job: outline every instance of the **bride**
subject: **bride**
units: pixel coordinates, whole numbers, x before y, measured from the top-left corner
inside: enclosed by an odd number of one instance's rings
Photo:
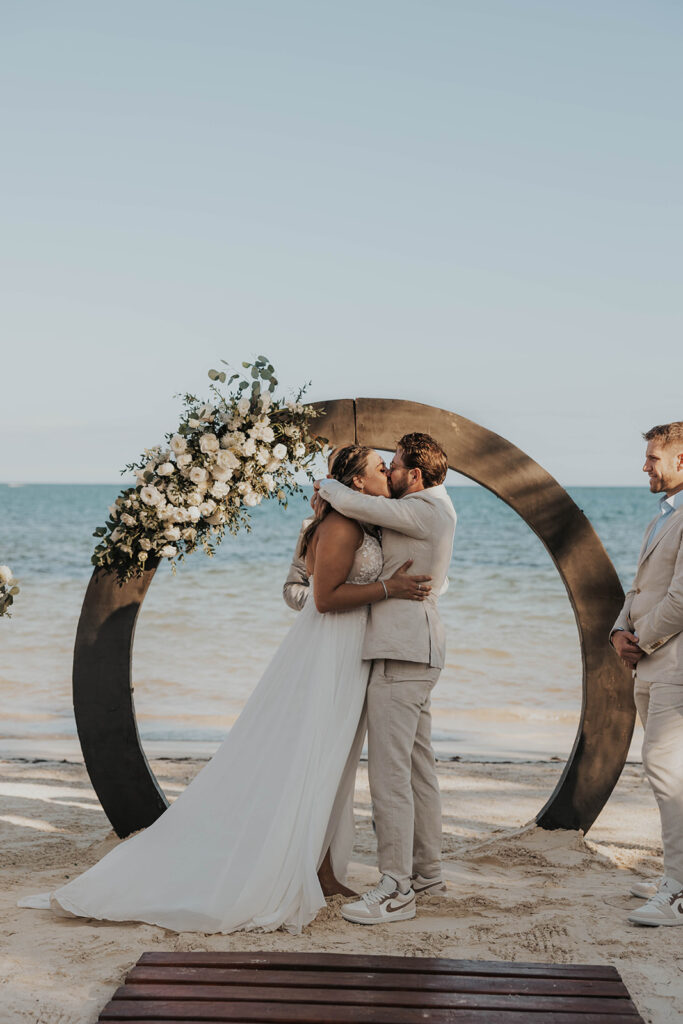
[[[353,794],[355,773],[364,735],[364,701],[370,663],[360,659],[369,604],[390,598],[421,600],[429,594],[428,577],[407,575],[408,562],[391,577],[381,582],[382,552],[376,535],[327,507],[303,537],[307,566],[314,592],[285,638],[228,735],[212,759],[155,823],[117,846],[89,870],[54,892],[24,898],[18,906],[52,910],[58,914],[116,921],[140,921],[179,931],[226,933],[237,930],[286,928],[298,933],[326,903],[317,872],[325,859],[339,878],[344,878],[353,843]],[[330,475],[356,490],[389,497],[387,470],[380,455],[368,447],[346,446],[337,453]]]

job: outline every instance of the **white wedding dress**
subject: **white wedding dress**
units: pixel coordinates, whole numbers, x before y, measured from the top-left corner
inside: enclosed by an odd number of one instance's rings
[[[316,872],[329,845],[335,876],[343,880],[353,844],[353,786],[364,733],[364,703],[370,663],[360,659],[369,606],[343,612],[319,613],[311,594],[230,732],[210,762],[154,824],[120,844],[86,872],[52,893],[24,898],[19,905],[83,917],[115,921],[141,921],[178,931],[224,933],[246,929],[272,930],[282,926],[295,933],[312,920],[325,902]],[[358,584],[376,581],[383,567],[379,540],[365,532],[347,581]]]

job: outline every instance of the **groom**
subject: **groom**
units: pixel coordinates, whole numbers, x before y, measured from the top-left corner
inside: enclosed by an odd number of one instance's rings
[[[428,433],[410,433],[401,437],[388,473],[392,499],[364,495],[330,478],[320,482],[319,495],[345,516],[382,527],[385,579],[409,559],[413,559],[412,572],[432,576],[432,591],[424,602],[390,600],[371,606],[362,657],[373,661],[368,688],[368,771],[378,845],[380,883],[356,901],[342,907],[342,916],[353,923],[380,924],[415,917],[415,893],[444,886],[441,871],[441,802],[431,742],[430,695],[444,664],[445,637],[437,606],[451,558],[456,515],[443,483],[448,467],[446,453]]]

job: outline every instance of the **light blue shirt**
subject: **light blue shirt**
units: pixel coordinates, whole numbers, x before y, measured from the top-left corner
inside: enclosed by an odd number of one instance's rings
[[[664,496],[660,501],[660,515],[653,527],[647,541],[646,554],[651,547],[656,537],[673,511],[683,506],[683,490],[669,497]]]

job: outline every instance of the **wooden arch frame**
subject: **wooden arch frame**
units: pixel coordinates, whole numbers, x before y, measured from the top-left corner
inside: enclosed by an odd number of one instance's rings
[[[318,431],[336,446],[353,442],[387,450],[394,449],[397,438],[410,429],[435,435],[447,452],[450,467],[492,491],[524,519],[547,549],[567,589],[579,631],[583,668],[582,707],[577,738],[557,787],[535,818],[541,828],[581,829],[587,833],[612,791],[625,764],[635,720],[631,676],[606,641],[623,599],[623,590],[610,560],[589,521],[564,490],[545,470],[504,438],[471,421],[447,411],[408,401],[360,398],[319,403],[323,418],[315,421]],[[134,712],[131,666],[135,621],[156,569],[120,587],[111,575],[95,570],[86,591],[77,631],[73,667],[73,696],[76,721],[85,763],[96,793],[117,834],[123,837],[152,823],[169,805],[142,751]]]

